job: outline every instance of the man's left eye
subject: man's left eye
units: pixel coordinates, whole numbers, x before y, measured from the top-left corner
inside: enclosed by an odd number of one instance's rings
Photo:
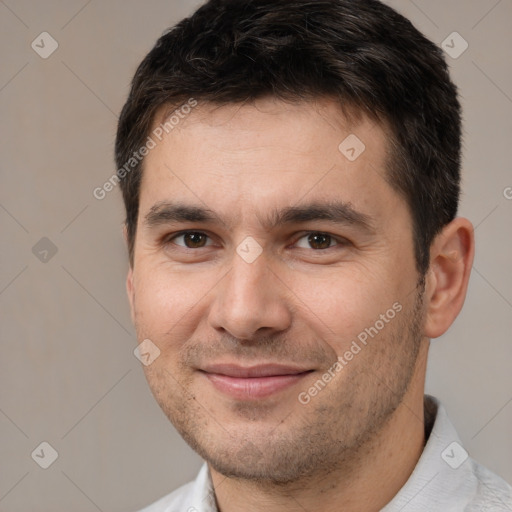
[[[326,233],[318,232],[314,232],[303,236],[297,241],[296,245],[301,248],[310,249],[320,250],[327,249],[336,245],[340,245],[340,241],[336,239],[332,236]]]

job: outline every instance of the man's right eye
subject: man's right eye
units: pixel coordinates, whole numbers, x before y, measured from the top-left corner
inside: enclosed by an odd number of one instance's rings
[[[185,231],[187,232],[182,232],[167,238],[166,243],[172,243],[181,247],[192,249],[202,248],[213,244],[207,244],[209,237],[205,233],[196,231]]]

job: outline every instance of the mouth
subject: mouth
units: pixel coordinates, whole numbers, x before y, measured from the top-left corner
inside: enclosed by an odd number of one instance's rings
[[[240,400],[256,400],[268,397],[293,386],[315,370],[277,364],[268,364],[246,367],[230,364],[217,364],[205,366],[199,370],[209,381],[215,389],[232,398]]]

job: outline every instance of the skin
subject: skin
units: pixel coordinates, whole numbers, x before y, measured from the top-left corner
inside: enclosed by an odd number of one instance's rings
[[[220,511],[338,510],[341,502],[345,511],[378,511],[390,501],[408,479],[425,445],[423,397],[429,339],[445,333],[463,306],[474,252],[473,228],[467,219],[457,218],[444,228],[430,247],[431,264],[421,287],[414,260],[411,217],[406,203],[385,180],[387,145],[386,128],[364,117],[350,123],[334,101],[327,98],[293,104],[266,97],[252,104],[219,106],[200,104],[146,156],[140,195],[140,206],[133,265],[128,272],[127,291],[139,342],[149,338],[160,350],[160,356],[144,369],[150,388],[163,411],[190,445],[208,462]],[[217,389],[201,369],[211,362],[227,362],[247,367],[261,363],[279,362],[310,370],[289,387],[260,399],[232,397]],[[338,200],[364,214],[373,229],[320,219],[270,226],[264,221],[277,209]],[[167,201],[211,209],[219,221],[146,222],[149,213]],[[333,365],[345,354],[359,334],[371,326],[397,302],[402,309],[380,329],[340,371],[332,371]],[[365,151],[351,163],[337,147],[351,133],[364,142]],[[251,264],[237,254],[237,247],[250,235],[263,250]],[[298,400],[299,394],[306,392],[330,369],[334,376],[306,405]],[[332,237],[310,239],[309,234],[319,232]],[[179,236],[185,230],[204,234]]]

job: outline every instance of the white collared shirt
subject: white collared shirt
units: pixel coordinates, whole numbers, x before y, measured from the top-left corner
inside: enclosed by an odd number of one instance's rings
[[[425,394],[425,406],[427,430],[431,430],[427,442],[411,476],[395,497],[380,512],[512,512],[512,487],[499,477],[469,457],[443,407],[436,398]],[[200,470],[196,480],[185,485],[139,512],[217,512],[211,479],[206,462]]]

